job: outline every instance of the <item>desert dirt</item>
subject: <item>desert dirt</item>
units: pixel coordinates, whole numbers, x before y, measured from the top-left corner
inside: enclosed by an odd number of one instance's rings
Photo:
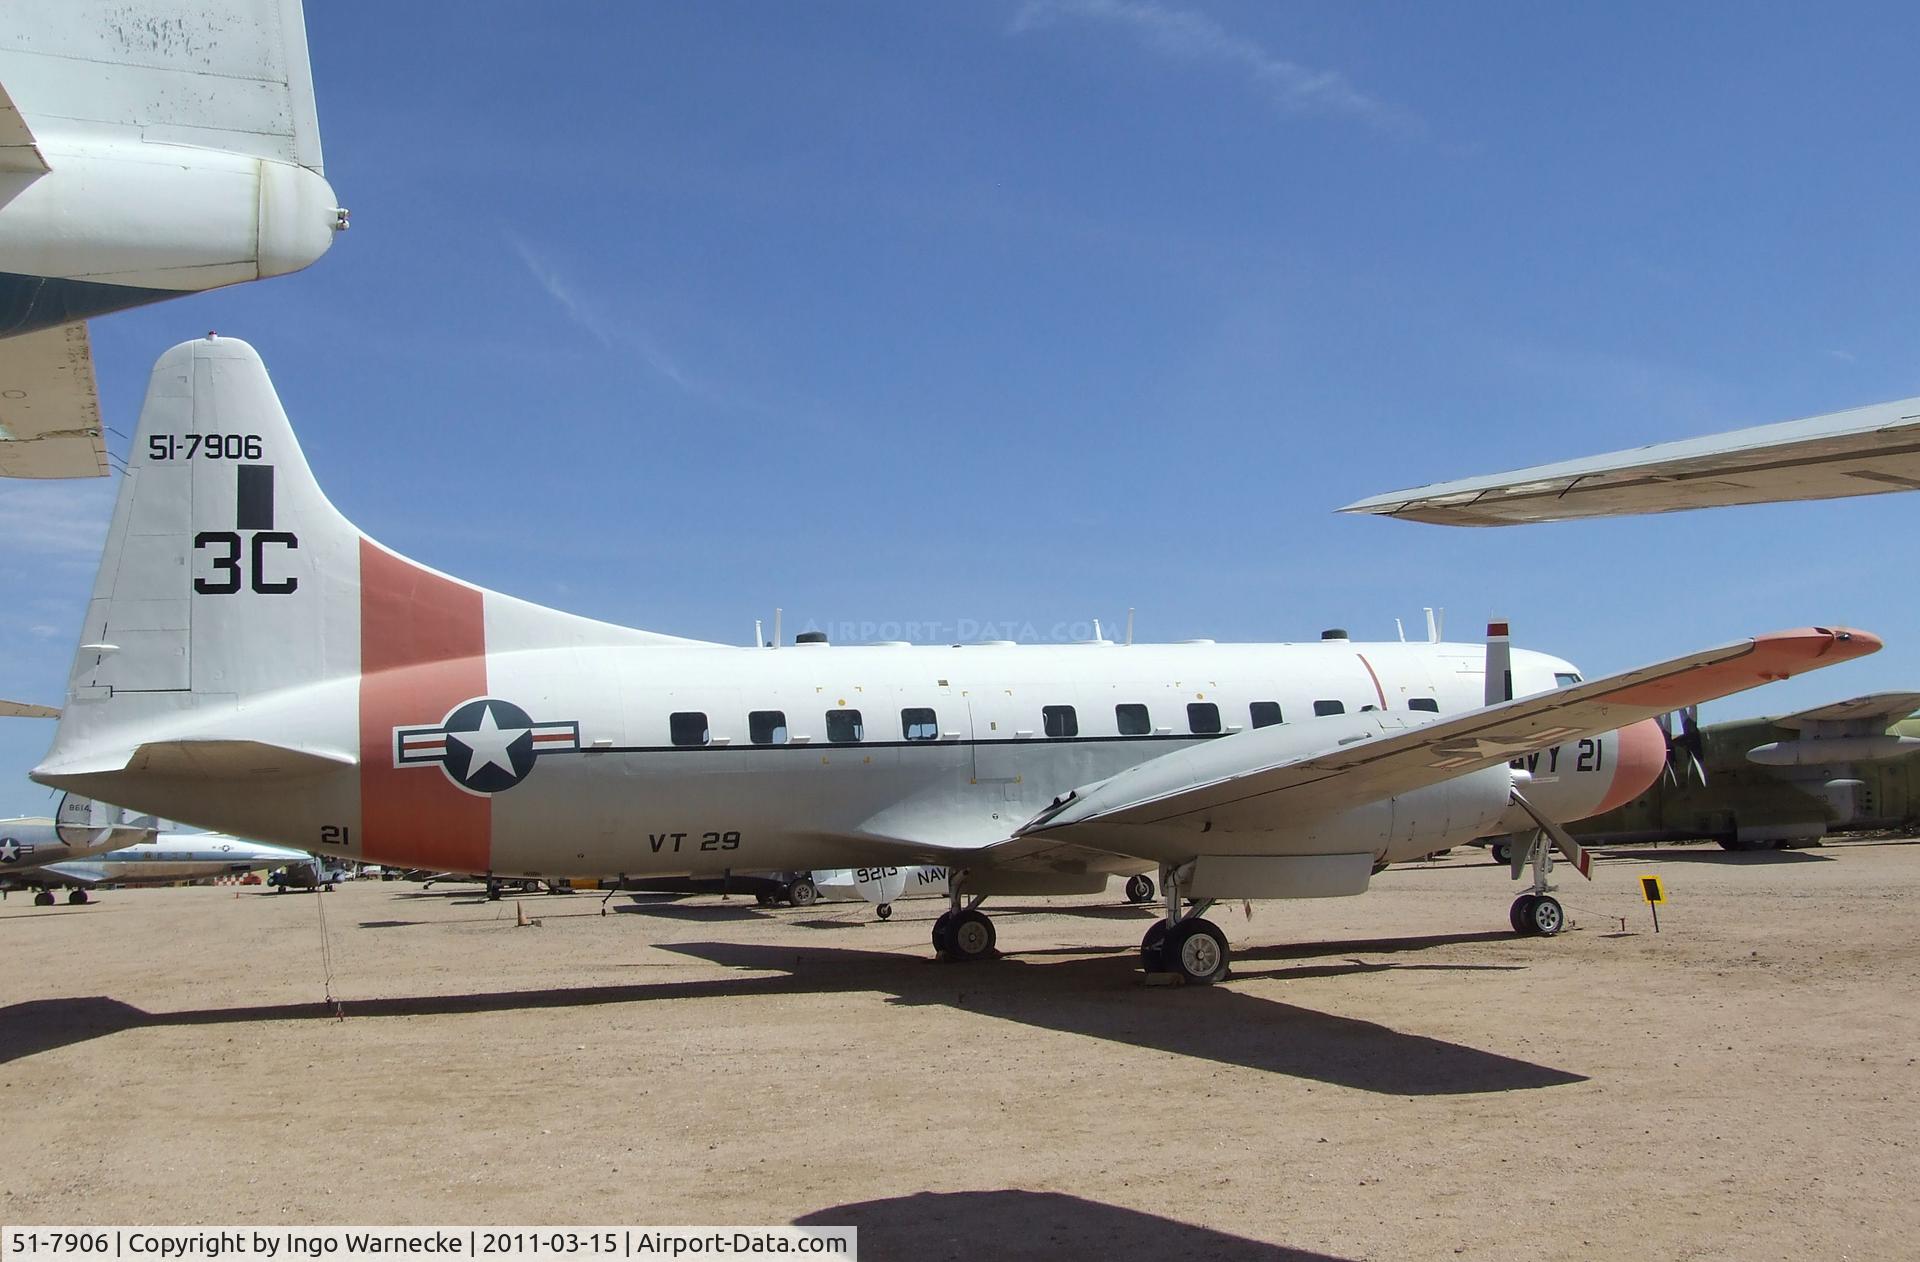
[[[0,902],[1,1223],[859,1224],[864,1258],[1911,1258],[1920,1221],[1920,844],[1874,840],[1772,856],[1678,847],[1603,859],[1591,885],[1561,869],[1572,929],[1555,939],[1516,939],[1505,926],[1514,886],[1477,850],[1386,872],[1366,898],[1214,909],[1236,949],[1233,979],[1217,988],[1143,987],[1134,949],[1151,915],[1114,897],[994,902],[1002,959],[968,966],[934,963],[926,940],[940,901],[904,901],[884,924],[862,903],[762,910],[749,898],[623,896],[531,896],[489,904],[478,891],[365,881],[322,895],[228,887],[111,891],[87,908]],[[1633,878],[1659,872],[1669,891],[1657,936]],[[321,913],[339,1012],[327,1004]]]

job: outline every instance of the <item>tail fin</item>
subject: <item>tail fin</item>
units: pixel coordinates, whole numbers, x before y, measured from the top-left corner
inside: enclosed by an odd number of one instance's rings
[[[22,130],[84,134],[103,139],[193,145],[295,164],[322,174],[323,163],[301,0],[60,0],[56,3],[12,6],[0,38],[0,78],[24,120]]]
[[[71,777],[119,772],[135,760],[150,774],[214,776],[351,766],[361,755],[355,715],[374,732],[385,719],[368,708],[379,673],[424,664],[482,677],[488,651],[598,644],[687,643],[677,639],[586,620],[473,587],[413,563],[369,540],[328,501],[313,476],[260,358],[243,340],[210,337],[171,348],[153,371],[86,617],[55,744],[35,778],[112,797],[108,785],[85,786]],[[313,688],[360,690],[360,702],[323,707],[343,728],[290,747],[275,733],[262,699]]]

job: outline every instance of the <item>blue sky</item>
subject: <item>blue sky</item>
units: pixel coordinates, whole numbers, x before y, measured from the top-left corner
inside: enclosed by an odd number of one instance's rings
[[[1329,625],[1378,639],[1444,605],[1453,638],[1473,638],[1490,612],[1513,619],[1517,639],[1602,672],[1769,629],[1832,619],[1878,630],[1890,643],[1878,657],[1711,707],[1709,718],[1787,710],[1865,691],[1920,686],[1920,645],[1906,554],[1920,497],[1898,496],[1488,532],[1333,516],[1336,506],[1380,490],[1920,394],[1920,171],[1913,161],[1920,11],[1901,5],[1332,5],[1104,0],[917,5],[365,4],[336,0],[308,12],[328,173],[355,226],[307,273],[96,320],[93,341],[108,422],[130,434],[153,359],[209,327],[250,340],[264,355],[322,483],[348,516],[391,547],[483,585],[605,619],[740,643],[781,604],[789,633],[1064,636],[1137,606],[1140,638],[1309,639]],[[0,696],[58,702],[110,506],[111,484],[0,485]],[[48,724],[0,724],[0,814],[48,809],[51,796],[24,780],[51,735]]]

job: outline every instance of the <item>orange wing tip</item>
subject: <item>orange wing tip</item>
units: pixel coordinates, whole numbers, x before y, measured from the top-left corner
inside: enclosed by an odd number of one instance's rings
[[[1849,628],[1806,627],[1757,636],[1754,640],[1755,651],[1770,658],[1777,657],[1790,661],[1806,661],[1819,660],[1823,664],[1865,656],[1884,648],[1884,641],[1872,632]]]

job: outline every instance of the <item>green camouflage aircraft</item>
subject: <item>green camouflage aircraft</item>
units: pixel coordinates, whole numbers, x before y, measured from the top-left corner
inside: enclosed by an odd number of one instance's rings
[[[1906,828],[1920,824],[1920,716],[1920,692],[1869,695],[1783,717],[1743,720],[1698,727],[1687,714],[1669,740],[1668,772],[1640,797],[1609,812],[1567,826],[1576,839],[1590,845],[1712,840],[1729,850],[1756,850],[1816,843],[1829,832]],[[1502,837],[1491,844],[1495,862],[1508,864],[1513,840]]]

